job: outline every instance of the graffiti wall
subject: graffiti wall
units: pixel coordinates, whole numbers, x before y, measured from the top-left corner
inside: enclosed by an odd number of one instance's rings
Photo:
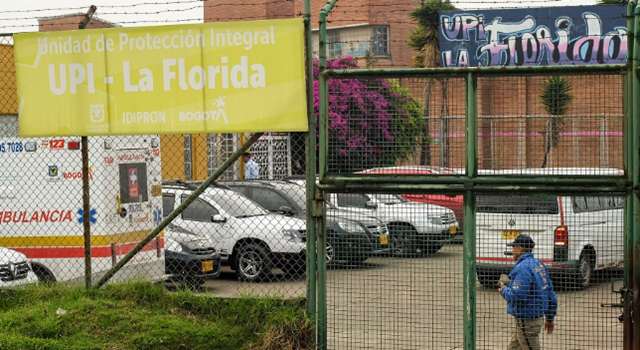
[[[625,5],[601,5],[599,6],[583,6],[515,9],[483,10],[463,12],[459,10],[445,11],[440,14],[439,42],[443,66],[495,66],[550,65],[599,64],[625,63],[627,59],[627,33],[625,16],[626,10]]]

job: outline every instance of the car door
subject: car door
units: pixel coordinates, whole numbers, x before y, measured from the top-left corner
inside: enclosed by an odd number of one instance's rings
[[[232,251],[233,245],[233,238],[231,224],[228,222],[229,218],[225,217],[221,211],[211,203],[201,198],[197,198],[174,220],[175,224],[183,227],[197,234],[209,237],[223,256]],[[176,198],[179,205],[189,197],[189,193],[182,193]],[[213,218],[224,218],[228,221],[222,221],[214,222]]]

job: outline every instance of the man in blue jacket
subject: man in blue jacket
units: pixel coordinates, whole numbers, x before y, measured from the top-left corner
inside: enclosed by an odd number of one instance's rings
[[[507,314],[514,316],[515,328],[508,349],[516,349],[536,350],[541,349],[539,337],[543,324],[547,333],[552,333],[554,329],[554,320],[557,310],[557,298],[547,271],[543,264],[533,256],[532,251],[535,245],[534,241],[529,235],[520,234],[513,242],[507,245],[512,247],[513,257],[516,263],[509,275],[508,282],[501,279],[499,292],[507,302]]]

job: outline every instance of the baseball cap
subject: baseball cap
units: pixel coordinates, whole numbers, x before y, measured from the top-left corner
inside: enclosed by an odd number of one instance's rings
[[[535,243],[531,237],[527,235],[523,234],[521,234],[517,236],[513,242],[507,244],[507,246],[514,247],[516,247],[515,246],[529,249],[533,249],[535,245]]]

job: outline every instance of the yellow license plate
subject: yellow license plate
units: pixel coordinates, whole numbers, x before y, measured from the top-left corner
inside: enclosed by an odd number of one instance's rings
[[[451,225],[448,230],[448,231],[450,235],[454,235],[457,234],[458,229],[457,225]]]
[[[379,236],[379,241],[380,245],[385,246],[389,244],[389,236],[385,234]]]
[[[520,232],[517,230],[505,230],[501,232],[501,237],[506,240],[513,240],[518,236]]]
[[[209,272],[213,271],[215,265],[213,260],[207,260],[201,262],[201,266],[202,272],[206,273]]]

